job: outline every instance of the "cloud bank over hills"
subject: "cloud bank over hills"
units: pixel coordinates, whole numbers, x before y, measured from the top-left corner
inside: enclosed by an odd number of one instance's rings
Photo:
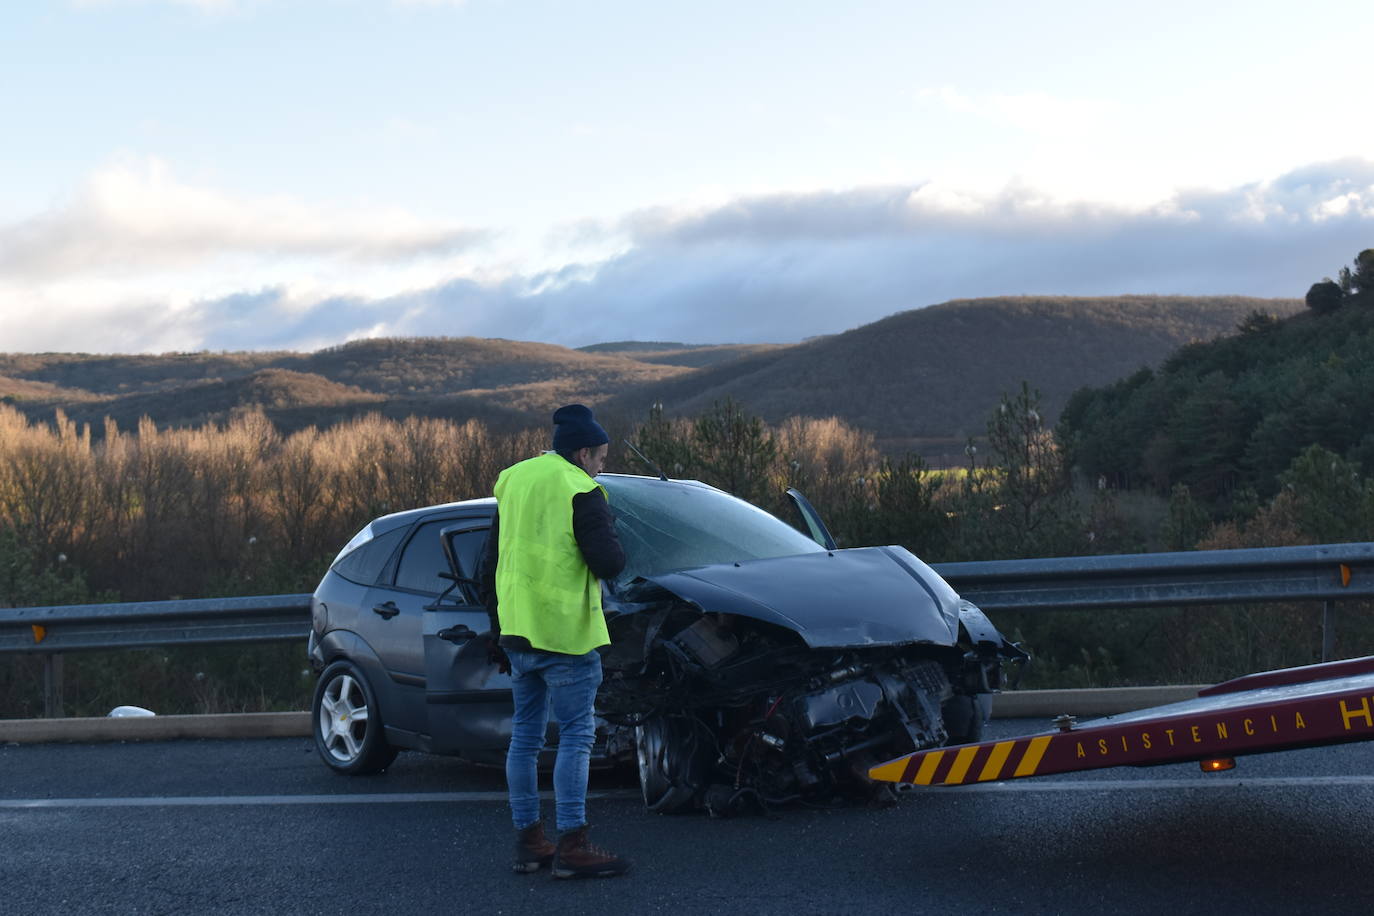
[[[467,227],[367,205],[325,206],[297,199],[253,197],[174,176],[158,162],[104,169],[73,196],[42,213],[0,227],[0,334],[5,350],[152,351],[202,349],[305,349],[370,336],[464,335],[539,340],[574,346],[605,340],[650,339],[695,342],[788,342],[862,325],[897,311],[952,299],[1004,295],[1226,294],[1294,297],[1374,243],[1374,160],[1344,159],[1299,168],[1265,181],[1223,189],[1187,189],[1145,206],[1065,199],[1016,183],[995,192],[969,192],[939,182],[739,197],[707,208],[653,207],[611,221],[562,227],[555,233],[596,254],[548,268],[502,247],[503,227]]]

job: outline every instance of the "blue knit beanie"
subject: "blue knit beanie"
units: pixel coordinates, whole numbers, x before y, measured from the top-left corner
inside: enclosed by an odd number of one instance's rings
[[[606,432],[596,421],[590,408],[580,404],[571,404],[560,408],[552,414],[555,428],[553,438],[553,451],[564,454],[586,447],[595,447],[607,443],[609,438]]]

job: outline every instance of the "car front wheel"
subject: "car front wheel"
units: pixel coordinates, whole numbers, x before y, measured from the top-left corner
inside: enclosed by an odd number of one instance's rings
[[[705,767],[704,749],[698,738],[697,728],[689,720],[656,715],[636,728],[638,775],[645,807],[652,812],[666,814],[680,813],[692,810],[704,785]]]
[[[312,705],[315,745],[323,761],[336,771],[352,775],[377,773],[386,769],[397,755],[397,750],[385,741],[381,719],[373,691],[365,676],[352,662],[338,661],[325,668],[316,686]]]
[[[987,695],[975,695],[957,694],[945,702],[942,713],[947,734],[947,745],[958,745],[976,743],[982,739],[988,710],[984,707],[981,697]]]

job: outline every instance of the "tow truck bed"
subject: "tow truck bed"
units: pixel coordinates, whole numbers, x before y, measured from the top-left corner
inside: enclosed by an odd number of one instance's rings
[[[1062,716],[1057,730],[1019,738],[919,751],[881,764],[868,771],[873,780],[929,786],[951,786],[1127,765],[1148,766],[1191,761],[1220,761],[1247,754],[1374,739],[1374,656],[1248,675],[1199,691],[1199,698],[1077,724]]]

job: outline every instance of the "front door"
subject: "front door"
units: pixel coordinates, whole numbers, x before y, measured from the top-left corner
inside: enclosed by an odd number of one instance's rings
[[[837,550],[836,543],[818,513],[802,493],[794,488],[789,488],[786,493],[792,501],[794,507],[802,521],[804,531],[821,546],[828,550]]]
[[[449,563],[459,568],[449,570],[458,580],[446,598],[424,610],[423,632],[428,730],[434,752],[457,753],[477,759],[494,759],[504,754],[509,742],[512,711],[510,678],[487,662],[486,640],[478,637],[491,628],[485,608],[480,605],[475,586],[477,567],[489,533],[489,519],[457,519],[444,528],[440,536],[448,542]]]

